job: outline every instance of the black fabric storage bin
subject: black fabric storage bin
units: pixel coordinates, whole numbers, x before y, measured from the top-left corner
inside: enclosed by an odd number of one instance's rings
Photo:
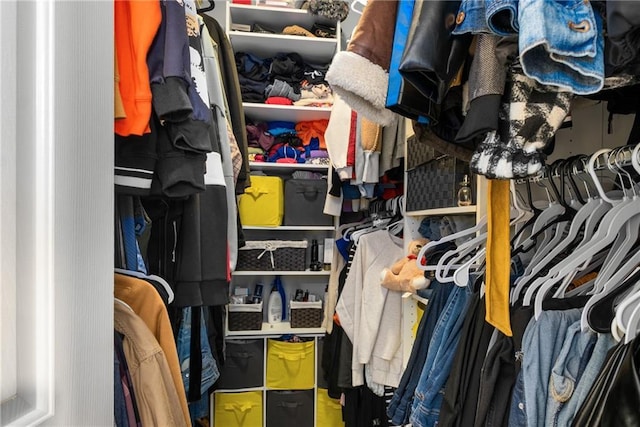
[[[474,201],[475,203],[475,181],[469,171],[469,164],[457,158],[437,152],[430,147],[414,139],[407,142],[407,175],[406,184],[407,188],[406,211],[413,211],[438,208],[457,207],[457,194],[465,175],[469,175]]]
[[[314,390],[296,390],[294,391],[267,391],[266,427],[281,427],[285,426],[306,427],[314,427]]]
[[[328,226],[333,225],[333,218],[323,213],[324,205],[327,192],[327,181],[324,179],[289,179],[285,181],[285,194],[284,225],[295,225]]]
[[[269,241],[246,241],[245,246],[239,248],[236,271],[303,271],[307,268],[306,257],[308,241],[267,240]]]
[[[263,386],[264,368],[264,339],[254,339],[252,340],[227,340],[225,344],[225,362],[221,370],[218,382],[218,388],[223,389],[239,389]]]

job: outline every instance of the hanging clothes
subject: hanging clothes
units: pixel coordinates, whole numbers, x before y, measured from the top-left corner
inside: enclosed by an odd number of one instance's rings
[[[190,421],[185,418],[180,400],[165,354],[155,338],[144,322],[132,310],[116,301],[114,305],[114,324],[116,331],[124,335],[123,344],[124,353],[129,367],[142,425],[161,425],[190,426]]]

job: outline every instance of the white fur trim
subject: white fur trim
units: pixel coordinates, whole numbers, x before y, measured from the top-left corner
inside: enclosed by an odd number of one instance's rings
[[[326,74],[326,78],[335,93],[339,95],[351,108],[368,119],[383,126],[391,125],[395,115],[385,107],[388,88],[388,73],[380,66],[353,52],[344,51],[336,54]]]

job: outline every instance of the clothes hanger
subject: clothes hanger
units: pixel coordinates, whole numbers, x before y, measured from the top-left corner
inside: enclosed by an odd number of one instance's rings
[[[629,343],[634,339],[635,339],[638,334],[638,330],[640,326],[640,304],[636,304],[635,308],[632,313],[628,321],[625,325],[626,326],[625,335],[625,344]],[[613,325],[619,325],[616,321]]]
[[[536,279],[528,288],[524,296],[524,304],[529,305],[534,294],[543,284],[547,284],[547,291],[560,280],[571,274],[571,271],[564,271],[564,276],[558,277],[563,266],[570,262],[571,258],[569,257],[554,266],[549,271],[546,276]],[[587,165],[587,169],[592,179],[598,182],[594,184],[601,195],[604,191],[595,172],[595,163],[602,155],[606,155],[612,150],[608,149],[603,149],[594,153],[589,159]],[[512,292],[512,303],[518,300],[523,287],[524,286],[520,286]],[[595,232],[587,240],[586,236],[579,248],[583,249],[588,246],[596,233]],[[585,268],[592,259],[592,257],[586,257],[583,267],[575,266],[575,270],[581,270]],[[609,219],[613,217],[616,211],[611,212],[614,209],[607,209],[603,216],[609,215]],[[584,255],[584,252],[575,250],[574,254],[580,253]],[[570,280],[565,282],[568,286]],[[595,231],[595,222],[593,225]],[[601,223],[598,220],[597,224]],[[597,230],[604,230],[602,228]]]
[[[512,250],[512,256],[519,254],[517,253],[527,252],[537,244],[537,238],[544,232],[545,236],[534,253],[532,259],[527,266],[523,275],[515,281],[515,286],[512,290],[510,299],[514,305],[518,301],[526,285],[530,282],[532,269],[535,267],[536,263],[546,252],[546,247],[553,237],[548,231],[554,231],[550,228],[556,226],[562,226],[563,232],[567,221],[571,220],[575,213],[570,210],[563,199],[565,193],[560,194],[553,180],[553,176],[559,164],[555,163],[552,171],[550,166],[547,175],[548,182],[555,196],[556,200],[552,201],[547,190],[547,196],[550,202],[548,207],[539,214],[531,230],[531,235],[524,239],[516,249]]]
[[[621,297],[630,292],[631,287],[640,280],[640,273],[636,270],[640,257],[636,251],[628,261],[634,266],[630,273],[629,269],[618,271],[610,280],[606,285],[604,290],[592,296],[586,303],[581,316],[581,329],[584,331],[592,330],[596,332],[605,332],[610,324],[610,320],[615,317],[615,309],[614,307]]]
[[[626,287],[627,292],[615,308],[615,321],[619,329],[626,333],[628,323],[631,319],[632,315],[636,308],[640,303],[640,281],[635,280],[635,283],[631,286]],[[633,274],[632,272],[632,277],[640,271],[640,268],[636,268]],[[592,325],[592,320],[590,315],[589,318],[589,324]]]
[[[542,302],[546,294],[560,279],[585,262],[592,259],[595,254],[605,249],[613,243],[621,230],[629,220],[640,213],[640,199],[636,195],[630,200],[625,194],[622,201],[618,202],[602,219],[603,226],[598,228],[592,239],[592,244],[560,263],[558,268],[554,272],[555,277],[544,284],[536,295],[534,307],[534,313],[537,320],[542,310]],[[598,183],[599,191],[602,190],[602,186]],[[529,293],[529,303],[532,295]],[[606,153],[610,152],[612,150],[607,150]],[[590,159],[591,166],[593,159]],[[527,296],[525,293],[525,301]]]
[[[198,8],[196,9],[199,14],[207,12],[215,9],[215,0],[209,0],[209,5],[201,8]],[[198,4],[202,3],[202,0],[198,0],[196,1]]]
[[[601,270],[595,283],[594,294],[602,291],[603,285],[620,267],[622,263],[638,240],[640,225],[640,216],[633,218],[625,224],[625,229],[619,235],[608,254],[604,262],[605,267]],[[626,174],[629,180],[633,196],[637,198],[633,180],[628,172],[622,168],[619,155],[625,147],[623,147],[618,151],[614,150],[614,155],[609,157],[614,159],[616,169],[622,174]],[[623,182],[622,175],[620,175],[621,182]]]
[[[549,203],[548,207],[543,210],[536,218],[531,229],[531,234],[527,237],[517,246],[512,246],[512,257],[523,252],[527,252],[536,246],[536,238],[550,227],[556,225],[555,219],[564,214],[566,209],[560,199],[560,195],[555,186],[551,172],[552,171],[547,171],[548,178],[539,182],[547,182],[552,189],[557,199],[553,200],[549,192],[547,192]]]
[[[549,177],[549,183],[552,188],[558,203],[563,206],[564,212],[546,224],[538,231],[538,235],[544,232],[544,236],[540,243],[537,244],[536,249],[531,260],[527,268],[530,272],[532,265],[536,265],[547,252],[561,241],[565,230],[574,218],[580,205],[570,192],[571,198],[569,202],[566,201],[565,189],[567,189],[565,180],[568,161],[560,161],[552,164],[552,171]],[[554,181],[554,176],[559,176],[561,181],[561,188],[559,191]],[[531,237],[535,243],[537,237],[534,233]]]
[[[537,219],[541,214],[543,210],[536,207],[533,201],[531,187],[531,183],[533,179],[537,183],[541,178],[544,174],[544,169],[543,169],[534,177],[526,179],[525,182],[527,191],[527,195],[529,206],[533,215],[530,218],[514,235],[511,240],[511,247],[513,248],[519,246],[524,235],[524,231],[531,228]],[[550,196],[547,189],[545,187],[545,191],[550,202]]]
[[[486,231],[473,238],[464,242],[456,248],[446,252],[440,259],[437,264],[435,270],[435,275],[436,279],[444,283],[455,282],[455,275],[449,275],[450,269],[456,269],[467,266],[467,262],[461,263],[466,257],[481,249],[481,246],[485,244],[488,236]],[[476,258],[474,253],[474,259],[480,259]],[[468,269],[471,267],[465,267]]]
[[[145,280],[149,279],[159,283],[163,288],[166,292],[168,296],[168,303],[171,303],[174,299],[175,295],[168,282],[163,278],[157,275],[146,275],[143,273],[136,271],[128,270],[120,268],[115,268],[114,271],[116,273],[138,278]]]
[[[473,265],[477,264],[480,260],[486,258],[486,246],[478,251],[475,255],[464,263],[458,268],[454,272],[453,276],[453,280],[456,285],[460,287],[464,287],[468,285],[469,280],[470,276],[470,272]]]
[[[486,227],[487,223],[487,217],[483,216],[478,222],[475,226],[469,228],[456,233],[451,234],[440,239],[436,241],[431,241],[424,245],[416,258],[421,259],[431,250],[444,243],[453,241],[459,238],[476,233],[482,230]],[[423,265],[419,264],[419,268],[426,271],[429,270],[434,270],[436,266]]]
[[[534,263],[533,261],[528,265],[532,267],[527,271],[516,281],[516,285],[520,287],[517,294],[529,283],[536,278],[538,274],[554,262],[560,254],[571,246],[579,235],[580,231],[593,211],[603,204],[602,200],[596,199],[589,199],[576,213],[569,225],[569,229],[567,235],[559,241],[555,241],[550,245],[550,250],[541,259]],[[608,205],[603,208],[608,211]]]
[[[515,210],[515,214],[510,224],[512,226],[516,226],[523,223],[527,222],[533,215],[533,211],[520,204],[521,200],[521,197],[516,188],[515,180],[510,180],[511,203]]]
[[[638,274],[638,266],[640,263],[640,251],[636,248],[631,252],[631,256],[627,256],[625,262],[620,265],[613,274],[609,274],[608,280],[597,289],[595,295],[587,301],[581,319],[581,326],[583,330],[591,329],[598,330],[598,320],[593,313],[599,313],[606,309],[609,313],[613,311],[612,305],[616,297],[624,293],[630,285],[629,280],[636,282],[640,279],[640,274]],[[640,151],[640,144],[633,149],[631,160],[632,165],[636,171],[640,172],[640,164],[638,161],[638,154]],[[636,227],[634,245],[637,240],[637,227]],[[603,274],[601,273],[595,281],[598,285],[598,280]],[[619,325],[624,330],[624,322]],[[633,187],[633,182],[630,178],[631,187]],[[637,220],[636,224],[640,224]]]

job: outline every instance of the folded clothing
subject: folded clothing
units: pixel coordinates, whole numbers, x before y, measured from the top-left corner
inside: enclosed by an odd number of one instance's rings
[[[288,35],[292,35],[310,37],[315,37],[315,35],[306,29],[298,25],[292,25],[285,27],[282,32],[282,34]]]
[[[328,151],[324,150],[311,150],[310,153],[309,157],[312,158],[329,158]]]
[[[328,125],[328,119],[319,119],[321,120],[309,121],[304,121],[298,122],[295,126],[295,130],[305,146],[311,143],[312,138],[318,138],[319,144],[319,148],[326,149],[326,143],[324,137],[324,135]]]
[[[287,97],[271,96],[265,100],[265,104],[280,105],[293,105],[293,101]]]
[[[291,133],[296,134],[295,126],[295,122],[285,121],[268,121],[267,126],[270,134],[276,137],[282,134]]]
[[[275,79],[273,83],[267,86],[265,90],[265,95],[267,98],[272,97],[284,97],[289,99],[293,101],[299,100],[302,96],[300,94],[295,92],[292,86],[286,82],[278,79]]]
[[[253,123],[246,124],[246,128],[247,138],[249,147],[258,147],[265,151],[270,149],[274,142],[274,136],[269,132],[267,124],[263,122]]]

